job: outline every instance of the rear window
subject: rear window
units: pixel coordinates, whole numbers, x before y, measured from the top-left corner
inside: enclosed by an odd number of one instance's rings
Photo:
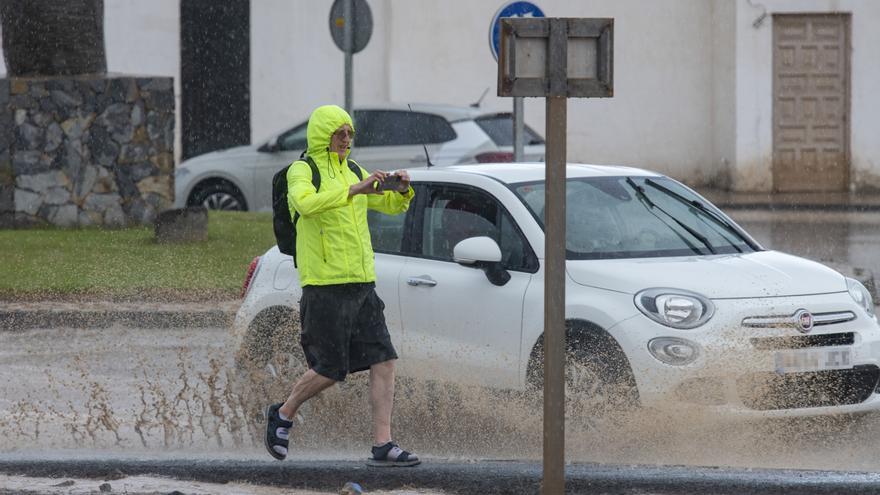
[[[407,111],[378,110],[355,111],[355,145],[360,147],[435,144],[454,140],[457,136],[453,128],[442,116],[426,113]]]
[[[475,121],[492,140],[498,146],[513,146],[513,120],[511,114],[495,114],[476,118]],[[537,145],[544,144],[543,138],[527,126],[524,126],[524,145]]]

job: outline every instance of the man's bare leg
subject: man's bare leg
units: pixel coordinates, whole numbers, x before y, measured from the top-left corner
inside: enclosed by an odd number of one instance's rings
[[[291,393],[283,405],[279,408],[279,413],[285,417],[290,419],[294,418],[299,408],[302,404],[322,391],[337,383],[332,379],[319,374],[309,368],[293,386]]]
[[[373,427],[374,445],[379,446],[391,441],[391,422],[395,376],[395,360],[391,360],[373,365],[370,369],[370,402],[373,419]]]

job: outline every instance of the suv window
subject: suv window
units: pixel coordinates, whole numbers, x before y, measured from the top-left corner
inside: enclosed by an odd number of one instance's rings
[[[397,215],[388,215],[372,210],[368,210],[368,222],[372,244],[373,251],[376,252],[392,254],[401,254],[402,250],[402,244],[406,214],[402,213]]]
[[[482,116],[474,119],[480,127],[492,140],[498,146],[513,146],[513,120],[511,114],[497,114],[495,115]],[[544,144],[544,139],[528,126],[524,126],[524,134],[523,138],[526,145],[535,145]]]
[[[449,261],[453,261],[453,248],[460,241],[470,237],[483,236],[490,237],[498,243],[502,253],[502,263],[505,269],[511,270],[533,272],[537,270],[537,260],[527,242],[517,228],[509,214],[494,198],[485,192],[470,188],[435,186],[428,190],[427,205],[422,213],[421,246],[422,253],[425,257]]]
[[[290,130],[278,137],[278,146],[281,151],[302,151],[307,149],[307,122]]]
[[[419,112],[384,110],[364,110],[355,112],[355,134],[354,145],[358,147],[408,145],[435,144],[454,140],[457,136],[453,128],[446,119],[438,115]]]

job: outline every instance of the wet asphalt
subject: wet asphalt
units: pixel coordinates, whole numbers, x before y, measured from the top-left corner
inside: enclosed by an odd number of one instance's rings
[[[414,468],[370,468],[358,461],[341,461],[289,462],[173,459],[169,460],[131,460],[103,459],[47,461],[39,458],[10,460],[0,457],[0,472],[33,477],[78,478],[113,480],[124,476],[155,475],[183,480],[217,483],[241,482],[290,488],[335,491],[349,481],[355,481],[370,490],[435,489],[458,494],[523,494],[540,493],[542,471],[539,463],[508,461],[453,462],[438,460],[429,460]],[[571,464],[566,467],[566,493],[603,494],[735,494],[740,495],[801,494],[880,494],[880,474],[863,472],[712,468],[701,467],[583,464]]]

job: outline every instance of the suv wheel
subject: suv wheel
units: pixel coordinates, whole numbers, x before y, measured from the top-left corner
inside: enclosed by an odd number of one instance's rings
[[[210,210],[243,211],[247,211],[247,206],[244,198],[239,189],[228,181],[220,180],[200,183],[193,191],[190,196],[188,203],[189,206],[204,206]]]

